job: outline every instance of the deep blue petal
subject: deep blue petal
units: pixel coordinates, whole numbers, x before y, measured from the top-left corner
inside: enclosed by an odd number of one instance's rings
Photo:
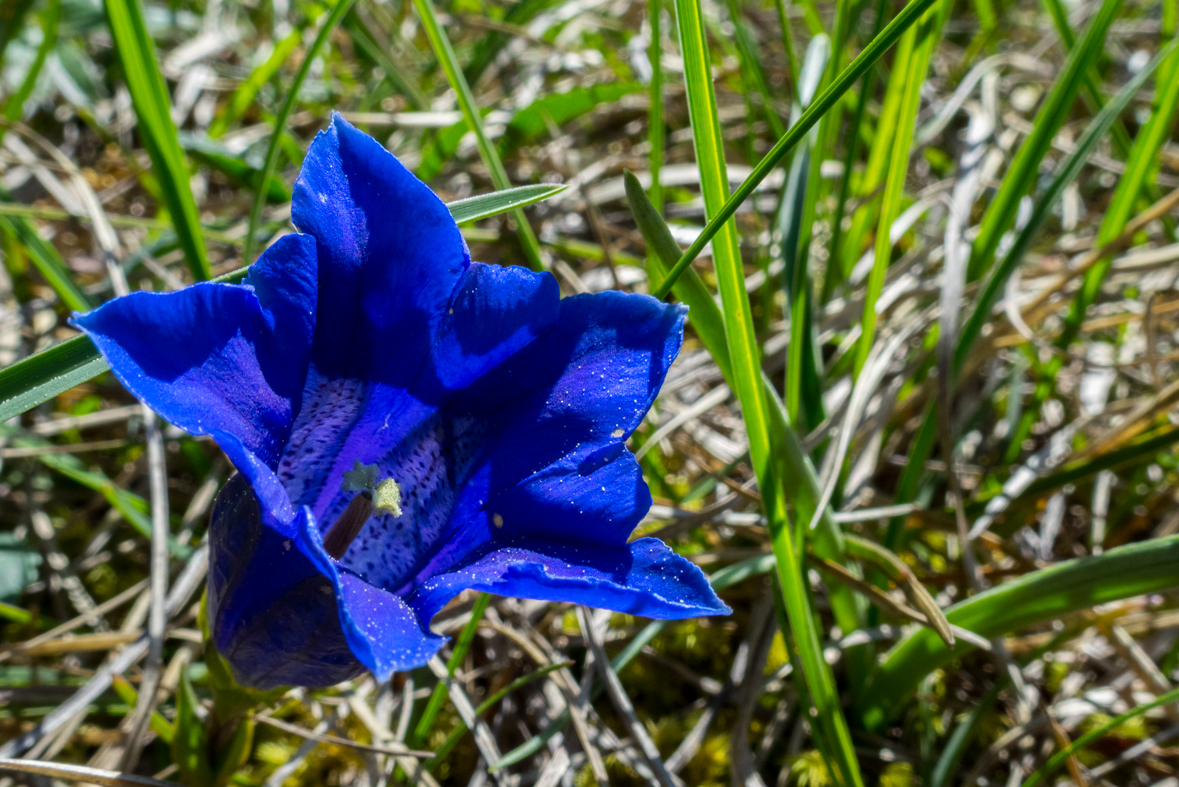
[[[356,676],[364,667],[353,654],[339,621],[338,607],[332,581],[294,545],[294,539],[280,530],[259,504],[245,476],[235,475],[223,486],[214,505],[209,530],[208,616],[213,642],[227,660],[239,684],[264,689],[287,685],[329,686]]]
[[[273,472],[299,409],[307,372],[312,328],[315,318],[315,242],[306,236],[287,235],[271,246],[253,267],[246,286],[203,283],[172,293],[137,292],[111,301],[86,314],[74,316],[72,322],[92,339],[125,387],[170,422],[191,433],[212,435],[239,469],[253,480],[276,514],[290,514],[289,506]]]
[[[321,573],[331,584],[333,595],[338,601],[338,618],[351,651],[360,662],[371,671],[379,682],[387,681],[393,672],[412,669],[425,664],[439,649],[446,639],[431,634],[401,597],[368,583],[353,573],[344,569],[323,550],[322,539],[305,507],[301,512],[301,524],[298,542],[300,551],[313,562]]]
[[[701,570],[656,539],[644,538],[626,545],[611,546],[602,544],[532,538],[505,539],[483,549],[448,572],[429,579],[409,600],[423,621],[428,621],[452,598],[464,589],[474,589],[506,596],[577,603],[651,618],[678,619],[703,615],[729,614],[731,610],[718,598]]]
[[[134,394],[175,425],[195,434],[227,433],[236,436],[246,448],[270,466],[276,462],[291,425],[304,382],[307,365],[309,336],[304,315],[293,316],[287,297],[299,298],[304,311],[309,305],[314,320],[314,295],[306,291],[314,282],[314,259],[310,239],[289,235],[266,252],[257,279],[264,282],[265,270],[284,264],[291,269],[284,294],[265,288],[257,293],[249,286],[203,283],[172,293],[137,292],[111,301],[86,314],[76,315],[71,322],[87,333],[107,359],[117,377]]]
[[[490,470],[482,514],[463,526],[471,539],[481,533],[494,539],[528,536],[624,543],[650,506],[651,499],[641,472],[624,443],[648,411],[681,345],[684,311],[646,296],[611,292],[563,299],[558,320],[546,333],[470,386],[446,410],[454,419],[469,418],[485,424],[491,446],[486,461]]]
[[[425,365],[411,389],[414,396],[424,402],[441,405],[462,389],[530,343],[557,320],[561,295],[556,280],[550,273],[536,273],[519,266],[505,267],[473,263],[464,275],[448,306]]]
[[[466,245],[445,204],[374,140],[334,114],[331,127],[317,135],[304,161],[293,195],[292,219],[296,226],[317,238],[319,259],[318,317],[312,356],[320,375],[370,381],[404,389],[415,379],[460,277],[470,263]]]

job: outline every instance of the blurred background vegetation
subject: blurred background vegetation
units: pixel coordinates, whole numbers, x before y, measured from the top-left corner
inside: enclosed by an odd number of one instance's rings
[[[340,0],[334,5],[298,0],[2,0],[0,13],[0,366],[0,647],[0,755],[33,761],[2,782],[140,784],[111,771],[204,787],[424,784],[927,785],[1179,785],[1179,456],[1179,173],[1177,0],[674,0]],[[211,499],[232,469],[213,443],[156,422],[125,392],[65,320],[127,289],[168,290],[239,269],[290,227],[290,189],[308,143],[334,110],[378,139],[448,202],[522,185],[565,185],[545,200],[462,224],[475,260],[550,269],[566,294],[614,289],[664,293],[668,270],[694,241],[670,296],[692,306],[686,345],[651,415],[632,440],[657,503],[637,532],[663,538],[703,568],[735,614],[666,624],[536,602],[460,596],[434,624],[453,636],[450,696],[430,670],[260,698],[248,734],[209,738],[210,672],[201,642],[202,543]],[[151,631],[148,612],[167,589],[167,631]],[[729,224],[708,221],[741,183]]]

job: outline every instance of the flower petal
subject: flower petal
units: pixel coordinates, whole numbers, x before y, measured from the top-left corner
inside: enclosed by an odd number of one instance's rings
[[[414,396],[423,401],[440,404],[528,344],[555,322],[559,314],[560,294],[556,280],[550,273],[536,273],[519,266],[506,267],[473,263],[464,275],[450,302],[426,364],[411,389]]]
[[[732,612],[715,594],[701,570],[656,539],[644,538],[627,545],[612,546],[585,542],[558,541],[539,538],[520,538],[500,540],[451,570],[426,581],[409,600],[423,621],[429,621],[448,601],[464,589],[474,589],[506,596],[577,603],[652,618],[679,619],[703,615],[728,614]]]
[[[320,534],[306,507],[300,516],[299,548],[331,583],[337,603],[339,618],[347,642],[354,656],[371,671],[379,682],[387,681],[393,672],[412,669],[425,664],[440,648],[446,639],[432,634],[399,596],[369,584],[352,572],[343,569],[324,552]]]
[[[306,236],[287,235],[271,246],[252,268],[244,286],[205,282],[171,293],[135,292],[72,319],[95,343],[124,387],[170,422],[192,434],[211,434],[239,469],[257,482],[259,491],[278,514],[291,511],[273,472],[300,406],[307,371],[316,300],[314,241]]]
[[[389,152],[334,113],[331,126],[316,137],[307,154],[294,191],[292,217],[296,226],[317,238],[319,261],[318,319],[312,357],[320,375],[374,381],[404,390],[416,376],[460,277],[470,263],[466,245],[446,206]]]
[[[648,296],[609,292],[562,299],[559,318],[550,330],[475,383],[446,409],[456,417],[474,418],[486,424],[494,445],[487,460],[491,470],[484,510],[494,526],[486,531],[494,538],[529,536],[623,543],[652,503],[644,480],[624,443],[648,411],[682,342],[684,308],[666,305]]]
[[[213,642],[229,664],[238,683],[264,690],[286,685],[329,686],[354,677],[364,669],[351,650],[339,621],[338,607],[332,581],[294,545],[292,535],[262,511],[246,477],[236,474],[223,486],[214,505],[209,531],[208,616]]]

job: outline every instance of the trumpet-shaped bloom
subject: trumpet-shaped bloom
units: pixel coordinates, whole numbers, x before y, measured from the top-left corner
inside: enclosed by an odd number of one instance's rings
[[[429,630],[430,619],[455,595],[468,588],[509,596],[580,603],[660,619],[727,613],[700,571],[656,539],[626,540],[652,502],[638,465],[624,443],[646,414],[681,344],[684,312],[647,296],[612,292],[561,299],[552,275],[470,262],[467,247],[445,205],[379,144],[337,117],[312,143],[296,185],[291,218],[301,233],[285,236],[264,253],[241,285],[202,283],[169,294],[134,293],[75,318],[129,390],[180,429],[213,437],[239,471],[217,496],[210,527],[209,618],[213,640],[243,685],[330,685],[369,669],[379,678],[426,663],[444,641]]]

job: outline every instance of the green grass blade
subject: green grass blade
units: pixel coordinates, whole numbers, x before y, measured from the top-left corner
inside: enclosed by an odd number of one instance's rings
[[[19,361],[0,371],[0,422],[5,421],[63,392],[108,370],[109,366],[87,337],[77,336]]]
[[[116,51],[120,60],[137,119],[141,140],[149,155],[162,197],[193,276],[199,280],[207,280],[211,275],[199,219],[199,213],[189,185],[190,173],[179,143],[176,127],[172,120],[170,99],[164,79],[158,68],[154,43],[148,33],[138,0],[105,0],[105,8]]]
[[[1077,738],[1066,747],[1054,755],[1040,768],[1022,783],[1021,787],[1037,787],[1062,766],[1070,756],[1084,747],[1122,724],[1141,715],[1179,699],[1179,689],[1175,689],[1158,696],[1155,700],[1136,707],[1107,721]]]
[[[843,95],[900,37],[936,0],[912,0],[865,48],[814,102],[756,166],[739,188],[731,194],[725,202],[709,220],[701,234],[684,253],[654,294],[661,299],[667,295],[675,281],[764,179],[822,117]]]
[[[874,71],[870,70],[861,78],[860,91],[851,125],[845,132],[846,145],[843,170],[834,214],[831,222],[832,236],[826,273],[824,277],[820,303],[825,303],[829,301],[837,285],[843,280],[845,265],[843,261],[844,231],[842,225],[851,191],[852,172],[857,159],[869,96],[874,91]],[[878,0],[873,33],[873,37],[879,35],[887,9],[887,0]],[[882,150],[888,147],[886,143],[881,145]]]
[[[284,135],[287,121],[297,100],[299,92],[313,64],[332,33],[356,0],[337,0],[336,4],[320,28],[317,35],[305,56],[274,121],[274,128],[268,145],[258,189],[254,193],[249,218],[248,229],[243,247],[243,261],[248,265],[252,260],[252,250],[256,230],[268,190],[268,185],[276,171],[281,140]]]
[[[819,480],[807,454],[790,423],[784,406],[768,376],[762,375],[762,385],[768,406],[773,457],[779,464],[778,474],[786,497],[792,502],[801,521],[811,522],[822,496]],[[690,267],[676,283],[673,291],[679,300],[689,306],[689,321],[731,387],[735,384],[722,313],[711,293],[698,274]],[[627,196],[638,225],[650,250],[651,281],[653,288],[680,256],[680,249],[666,224],[647,198],[638,179],[628,172],[625,176]],[[813,547],[817,555],[829,560],[842,562],[844,550],[842,532],[826,506],[815,529]],[[858,605],[852,592],[842,586],[830,587],[830,600],[837,622],[843,630],[852,631],[858,627]],[[717,574],[718,579],[726,576],[723,571]]]
[[[497,190],[504,190],[511,187],[511,183],[495,148],[486,136],[481,115],[475,102],[473,95],[448,38],[438,23],[432,0],[413,0],[436,55],[451,87],[455,91],[461,111],[469,128],[474,132],[479,152]],[[521,245],[529,265],[535,270],[545,269],[539,243],[523,210],[518,208],[513,212]]]
[[[1114,548],[1098,556],[1064,562],[1023,576],[983,592],[945,610],[949,622],[989,639],[1071,612],[1122,599],[1163,591],[1179,586],[1179,575],[1173,570],[1179,558],[1179,535]],[[878,730],[887,723],[903,698],[915,689],[920,680],[931,671],[972,650],[974,646],[959,638],[953,650],[946,647],[932,630],[922,629],[905,638],[890,652],[875,673],[862,701],[863,720],[867,729]]]
[[[225,108],[224,112],[216,117],[210,126],[208,132],[209,137],[216,139],[222,136],[232,124],[242,117],[252,104],[259,90],[267,83],[273,79],[282,65],[303,40],[303,28],[296,28],[286,38],[277,42],[267,60],[254,69],[250,74],[235,90]]]
[[[649,88],[648,137],[650,147],[649,165],[652,181],[650,200],[658,213],[663,210],[663,193],[660,178],[665,146],[665,127],[663,117],[663,85],[661,16],[662,8],[662,0],[647,0],[648,15],[651,39],[648,52],[652,73]]]
[[[1066,188],[1079,174],[1093,151],[1113,123],[1129,104],[1146,80],[1164,60],[1174,56],[1179,50],[1173,42],[1135,76],[1097,115],[1086,128],[1076,145],[1076,149],[1063,164],[1047,190],[1035,200],[1033,211],[1026,224],[1018,233],[1011,247],[985,283],[982,293],[960,334],[955,354],[954,366],[959,369],[982,329],[1007,281]]]
[[[57,43],[58,26],[61,18],[61,0],[50,0],[42,16],[42,39],[34,59],[18,91],[10,97],[5,109],[5,116],[9,122],[20,120],[23,115],[24,106],[32,92],[48,56],[53,50]],[[1,137],[6,129],[0,129]]]
[[[807,430],[815,428],[823,419],[821,371],[813,318],[812,277],[809,268],[810,227],[814,219],[814,204],[819,184],[818,172],[812,165],[812,152],[821,135],[821,129],[813,129],[794,152],[783,189],[779,218],[779,224],[787,298],[791,316],[785,380],[785,405],[791,423],[804,424]],[[829,38],[815,35],[809,44],[798,84],[798,113],[809,106],[826,70],[830,52]]]
[[[874,262],[868,279],[861,325],[861,331],[854,362],[854,376],[858,376],[872,348],[876,324],[876,302],[882,291],[886,272],[891,260],[892,244],[890,228],[901,210],[904,185],[907,175],[921,90],[933,51],[940,38],[941,23],[949,4],[944,2],[929,9],[916,28],[912,28],[905,34],[913,37],[913,57],[907,62],[903,93],[901,98],[896,132],[893,136],[888,172],[885,183],[876,235]]]
[[[17,362],[0,370],[0,424],[108,370],[109,366],[86,336],[76,336]],[[561,192],[566,187],[557,185],[534,185],[468,198],[447,204],[457,223],[474,221],[542,200]],[[223,283],[238,283],[246,276],[247,268],[241,268],[217,277],[212,281]],[[77,292],[78,304],[69,307],[81,312],[93,308],[81,293]],[[25,244],[32,251],[31,241]]]
[[[452,679],[458,667],[465,658],[476,633],[484,613],[491,599],[491,595],[485,592],[479,595],[472,610],[470,619],[461,631],[447,662],[447,673]],[[415,748],[428,738],[447,697],[447,685],[441,681],[436,684],[425,709],[411,735],[410,746]]]
[[[785,500],[771,452],[770,419],[762,381],[760,349],[754,329],[736,230],[732,222],[724,221],[717,229],[712,246],[735,390],[740,400],[750,446],[750,455],[764,502],[786,607],[803,668],[802,678],[816,710],[814,722],[837,783],[852,787],[862,783],[852,742],[829,665],[824,660],[819,627],[810,604],[809,591],[790,530]],[[676,0],[676,7],[687,89],[689,111],[706,210],[713,217],[719,216],[729,194],[725,157],[701,9],[698,0]]]
[[[1150,119],[1136,136],[1124,173],[1119,180],[1113,197],[1103,218],[1096,242],[1099,247],[1120,236],[1134,213],[1136,203],[1144,188],[1152,183],[1158,167],[1158,154],[1170,135],[1179,109],[1179,66],[1179,50],[1170,47],[1165,63],[1159,66],[1160,79],[1156,81],[1156,98]],[[1086,272],[1058,343],[1062,347],[1066,347],[1077,334],[1088,308],[1093,302],[1112,264],[1106,257]]]
[[[362,50],[380,66],[390,84],[416,109],[426,108],[427,103],[415,87],[405,77],[397,65],[362,25],[356,15],[352,13],[344,22],[344,27],[358,47]]]
[[[460,200],[447,204],[456,223],[461,224],[486,218],[542,201],[563,192],[568,186],[563,185],[538,184],[511,188]]]
[[[1,216],[0,221],[0,229],[10,234],[25,248],[33,265],[58,296],[66,307],[75,311],[86,311],[93,307],[90,301],[74,282],[68,268],[55,247],[40,236],[36,228],[28,219],[18,216]]]
[[[1101,52],[1106,33],[1122,0],[1105,0],[1091,21],[1082,39],[1070,51],[1065,66],[1035,116],[1033,129],[1017,151],[995,197],[984,214],[978,235],[973,244],[967,275],[968,281],[978,280],[989,269],[1001,237],[1010,227],[1014,221],[1020,200],[1027,194],[1034,184],[1040,164],[1050,148],[1053,139],[1067,118],[1069,111],[1082,85],[1089,66]]]

